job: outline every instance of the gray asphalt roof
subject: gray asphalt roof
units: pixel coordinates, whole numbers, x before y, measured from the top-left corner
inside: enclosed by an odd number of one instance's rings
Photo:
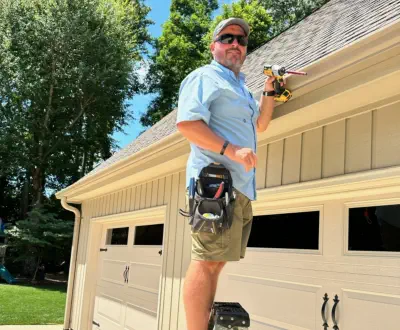
[[[241,71],[246,74],[246,83],[253,93],[261,89],[265,78],[262,71],[263,65],[267,63],[283,65],[292,70],[297,70],[308,65],[349,44],[375,31],[400,19],[400,0],[332,0],[303,20],[249,54]],[[124,148],[99,165],[87,175],[92,175],[125,158],[177,131],[175,123],[176,119],[176,110],[174,110]]]

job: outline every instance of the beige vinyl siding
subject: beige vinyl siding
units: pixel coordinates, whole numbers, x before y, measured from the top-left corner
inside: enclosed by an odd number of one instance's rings
[[[300,178],[298,169],[300,168],[301,158],[302,135],[298,135],[285,139],[284,152],[283,158],[284,160],[283,165],[282,184],[287,184],[299,182]]]
[[[282,184],[282,168],[283,154],[284,140],[282,140],[277,142],[269,144],[268,147],[267,158],[266,179],[266,183],[267,187],[271,187],[278,186]]]
[[[371,169],[372,128],[372,111],[346,120],[346,141],[345,164],[345,173],[352,173]]]
[[[345,144],[345,132],[346,122],[347,121],[343,120],[324,127],[323,148],[323,165],[322,176],[326,178],[337,175],[341,175],[344,174]]]
[[[267,154],[268,148],[267,150],[267,145],[266,145],[259,147],[257,150],[257,162],[256,177],[257,189],[264,188],[266,177],[266,169],[267,163],[266,165]]]
[[[400,131],[399,127],[400,119],[400,103],[398,102],[365,113],[335,121],[335,122],[276,141],[266,144],[261,143],[258,154],[257,183],[257,188],[261,189],[327,178],[340,175],[400,165]]]
[[[301,182],[313,180],[321,178],[322,160],[322,128],[317,128],[303,133],[302,142],[302,146],[300,174],[300,178]]]
[[[378,111],[374,112],[373,146],[372,163],[373,168],[379,168],[389,166],[394,166],[400,164],[400,108],[399,103],[394,103],[396,104],[389,105],[383,108]]]

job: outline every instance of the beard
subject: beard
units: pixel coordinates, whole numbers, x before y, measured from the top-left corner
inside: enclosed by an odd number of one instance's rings
[[[235,72],[239,72],[245,60],[245,57],[242,57],[242,53],[239,51],[235,51],[235,56],[233,56],[229,53],[233,53],[231,49],[227,51],[226,52],[224,62],[225,62],[225,66],[229,68],[233,71]]]

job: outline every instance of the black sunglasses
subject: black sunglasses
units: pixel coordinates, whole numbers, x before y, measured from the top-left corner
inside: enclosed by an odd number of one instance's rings
[[[224,34],[215,39],[215,41],[217,41],[223,44],[232,44],[234,41],[236,39],[239,45],[243,46],[247,46],[248,44],[248,38],[242,35]]]

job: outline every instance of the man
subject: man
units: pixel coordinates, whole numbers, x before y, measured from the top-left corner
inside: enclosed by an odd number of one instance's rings
[[[191,177],[197,178],[202,168],[214,162],[223,164],[231,173],[236,194],[232,227],[221,234],[192,232],[192,260],[186,275],[183,294],[188,330],[207,330],[209,315],[216,291],[219,274],[227,261],[237,261],[245,257],[245,251],[250,234],[252,221],[251,201],[256,199],[255,170],[257,164],[256,147],[256,133],[265,131],[271,119],[274,106],[273,77],[266,79],[264,86],[264,92],[258,105],[245,85],[244,75],[240,70],[246,58],[248,38],[250,30],[246,21],[238,18],[230,18],[219,23],[214,32],[210,49],[214,59],[211,64],[202,67],[192,72],[182,82],[179,95],[177,123],[178,130],[190,141],[191,151],[187,165],[187,187]]]

